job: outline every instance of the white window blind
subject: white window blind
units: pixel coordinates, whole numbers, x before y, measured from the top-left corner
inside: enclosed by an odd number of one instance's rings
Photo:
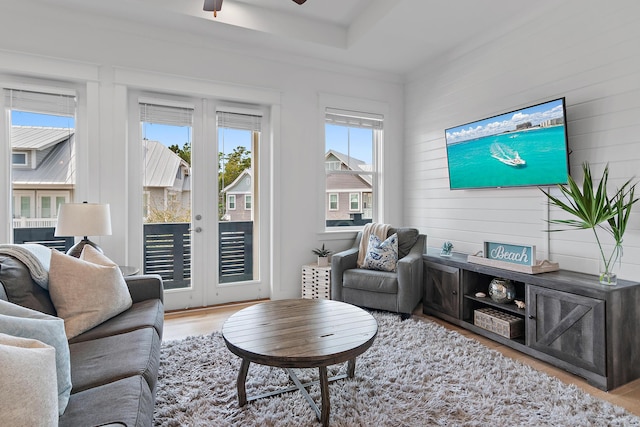
[[[378,114],[359,112],[330,108],[326,108],[325,115],[325,122],[329,124],[360,128],[377,129],[383,129],[383,116]]]
[[[76,109],[76,97],[73,95],[48,93],[13,89],[4,89],[5,103],[12,110],[61,116],[69,116],[74,117]]]
[[[193,121],[194,109],[192,108],[162,105],[140,102],[140,121],[150,123],[180,126],[193,126]]]
[[[244,114],[230,112],[218,111],[217,114],[217,127],[254,131],[257,132],[261,132],[261,116],[256,115]]]

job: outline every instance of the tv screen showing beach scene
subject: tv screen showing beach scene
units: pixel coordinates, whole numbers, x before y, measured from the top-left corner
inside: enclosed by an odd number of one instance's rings
[[[567,183],[569,174],[568,147],[565,115],[565,99],[561,98],[448,129],[445,133],[450,189],[457,189],[538,186],[544,186]]]

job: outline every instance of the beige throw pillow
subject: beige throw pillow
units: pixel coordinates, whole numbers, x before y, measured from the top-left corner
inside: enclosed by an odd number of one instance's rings
[[[49,274],[49,290],[52,301],[59,317],[64,319],[66,336],[70,339],[98,325],[131,307],[132,301],[129,291],[119,267],[115,263],[92,247],[86,245],[79,259],[53,250]]]
[[[37,340],[16,337],[0,333],[0,394],[2,401],[0,412],[0,425],[16,427],[47,426],[58,426],[58,398],[56,372],[56,352],[54,348]]]

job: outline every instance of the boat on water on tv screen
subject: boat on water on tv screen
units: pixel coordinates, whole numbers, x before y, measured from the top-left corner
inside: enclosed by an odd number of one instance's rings
[[[566,184],[569,171],[565,105],[564,97],[448,129],[445,133],[450,185],[451,189],[539,186]]]

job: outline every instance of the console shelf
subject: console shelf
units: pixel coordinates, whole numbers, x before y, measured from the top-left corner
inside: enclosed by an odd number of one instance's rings
[[[474,301],[484,305],[496,308],[502,311],[507,312],[519,316],[524,317],[527,309],[522,309],[518,308],[515,304],[511,303],[511,304],[498,303],[494,301],[488,297],[476,297],[473,295],[464,295],[464,298]]]
[[[440,249],[430,248],[424,256],[424,281],[423,310],[425,314],[433,315],[585,378],[589,383],[603,390],[610,390],[640,377],[640,364],[635,363],[631,355],[640,354],[640,340],[634,332],[640,324],[640,283],[622,280],[615,286],[600,285],[596,276],[562,270],[533,275],[467,262],[467,255],[455,253],[450,257],[439,257]],[[498,311],[499,316],[524,325],[524,335],[510,338],[480,327],[474,323],[474,311],[489,307]],[[511,279],[516,288],[516,300],[525,301],[525,309],[520,309],[514,303],[500,304],[487,297],[475,297],[476,293],[483,292],[488,295],[489,284],[493,278]]]

